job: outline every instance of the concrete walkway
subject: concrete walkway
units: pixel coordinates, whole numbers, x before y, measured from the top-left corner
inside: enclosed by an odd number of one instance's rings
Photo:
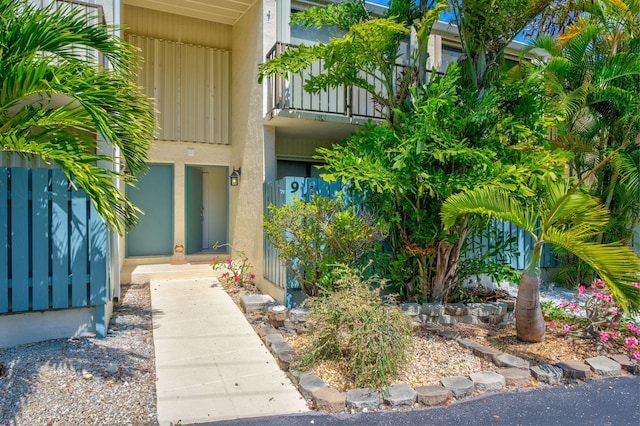
[[[232,300],[214,278],[165,279],[151,279],[150,283],[153,314],[153,331],[156,361],[156,381],[158,418],[160,425],[198,423],[222,420],[287,414],[307,411],[304,400],[279,367],[275,360]]]

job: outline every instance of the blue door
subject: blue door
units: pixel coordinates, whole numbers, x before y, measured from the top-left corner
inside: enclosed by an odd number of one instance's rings
[[[151,164],[147,174],[139,178],[135,188],[127,187],[126,194],[136,206],[142,210],[144,214],[140,216],[139,224],[126,235],[126,256],[138,256],[169,255],[173,254],[174,210],[173,190],[174,174],[173,166],[164,164]]]

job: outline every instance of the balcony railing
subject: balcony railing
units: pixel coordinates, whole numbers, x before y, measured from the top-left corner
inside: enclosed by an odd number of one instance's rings
[[[270,113],[276,110],[288,110],[312,112],[367,119],[383,119],[385,116],[381,106],[375,102],[367,91],[359,87],[348,85],[343,85],[313,94],[305,92],[304,83],[308,76],[319,74],[324,68],[324,61],[317,60],[301,73],[290,73],[288,78],[281,76],[275,76],[267,80],[268,90],[268,109]],[[288,48],[296,48],[298,46],[277,42],[267,54],[267,60],[277,57]],[[381,93],[385,90],[373,75],[363,73],[362,76]],[[394,88],[396,83],[406,70],[406,66],[397,63],[394,78]]]

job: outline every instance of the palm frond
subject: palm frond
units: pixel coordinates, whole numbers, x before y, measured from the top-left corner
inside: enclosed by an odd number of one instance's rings
[[[441,216],[444,227],[447,229],[453,225],[457,217],[463,214],[475,213],[497,218],[497,219],[510,221],[529,233],[535,238],[537,238],[534,231],[538,217],[527,209],[511,196],[509,192],[495,187],[485,187],[452,195],[444,201],[441,211]]]
[[[581,241],[569,231],[549,229],[545,235],[546,241],[566,249],[591,266],[598,275],[606,284],[613,297],[627,313],[640,311],[640,288],[632,286],[632,282],[637,281],[640,273],[640,260],[632,250],[618,243],[603,244]]]

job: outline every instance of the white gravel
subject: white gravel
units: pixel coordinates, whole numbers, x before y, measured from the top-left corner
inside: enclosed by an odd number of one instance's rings
[[[85,338],[65,340],[61,339],[23,345],[0,350],[0,363],[4,368],[0,380],[0,425],[157,425],[157,417],[155,381],[155,366],[149,284],[123,286],[121,301],[115,307],[108,336],[104,339]]]

